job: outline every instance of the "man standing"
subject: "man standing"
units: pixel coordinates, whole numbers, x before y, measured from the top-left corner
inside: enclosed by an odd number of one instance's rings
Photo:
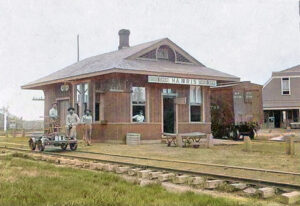
[[[67,136],[70,138],[76,139],[76,128],[77,124],[81,121],[80,120],[77,114],[73,112],[76,110],[72,107],[69,107],[68,110],[69,113],[66,117]]]
[[[84,127],[84,134],[83,138],[87,145],[90,146],[91,144],[92,125],[92,117],[90,113],[92,112],[88,109],[85,111],[85,115],[83,115],[81,121]]]
[[[53,107],[49,110],[50,126],[50,132],[55,132],[55,130],[54,130],[58,123],[58,118],[57,103],[53,103],[52,106]]]

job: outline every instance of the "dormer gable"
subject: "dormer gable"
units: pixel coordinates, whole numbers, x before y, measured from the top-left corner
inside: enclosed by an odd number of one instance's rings
[[[204,66],[203,64],[199,62],[194,58],[174,43],[173,42],[166,38],[155,44],[127,58],[128,59],[144,60],[157,61],[166,61],[173,62],[177,64],[188,64]]]

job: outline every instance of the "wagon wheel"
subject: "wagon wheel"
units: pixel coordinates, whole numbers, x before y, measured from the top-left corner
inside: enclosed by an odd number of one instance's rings
[[[254,139],[255,133],[255,132],[252,128],[249,133],[249,136],[251,140]]]
[[[74,151],[77,149],[77,143],[70,143],[70,148],[73,152]]]
[[[29,146],[31,150],[35,150],[36,148],[36,142],[35,144],[31,138],[29,141]]]
[[[68,144],[63,143],[61,146],[61,149],[65,151],[67,148]]]
[[[45,147],[40,139],[37,143],[37,147],[40,152],[44,151]]]
[[[233,133],[233,137],[232,135],[233,140],[237,141],[238,140],[240,139],[240,134],[239,130],[234,130]]]

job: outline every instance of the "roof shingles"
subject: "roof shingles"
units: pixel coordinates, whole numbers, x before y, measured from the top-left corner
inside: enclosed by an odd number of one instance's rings
[[[127,58],[133,55],[163,41],[171,41],[166,38],[164,38],[135,46],[99,55],[88,58],[53,73],[30,83],[26,85],[22,86],[22,88],[31,89],[41,85],[46,85],[58,80],[62,80],[72,78],[79,78],[84,75],[90,75],[115,69],[122,70],[126,70],[157,73],[171,73],[189,75],[201,76],[210,77],[214,79],[218,80],[218,78],[223,80],[227,79],[231,81],[239,81],[238,77],[228,74],[212,69],[206,67],[201,65],[181,64],[177,64],[173,62],[163,61],[152,61],[133,59]]]

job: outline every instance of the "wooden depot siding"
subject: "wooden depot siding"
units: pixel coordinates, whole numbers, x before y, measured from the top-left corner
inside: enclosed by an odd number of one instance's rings
[[[210,102],[210,87],[202,87],[203,94],[202,115],[203,122],[190,122],[189,103],[189,93],[190,86],[186,85],[160,84],[147,83],[147,75],[120,74],[116,73],[114,74],[109,74],[73,83],[74,87],[77,83],[84,82],[89,82],[89,106],[94,116],[95,102],[101,102],[100,113],[100,121],[93,123],[93,140],[101,142],[110,141],[124,143],[126,134],[129,132],[141,133],[142,140],[160,140],[162,133],[162,90],[168,88],[176,90],[178,97],[187,97],[187,104],[183,105],[179,105],[178,109],[179,121],[179,132],[202,132],[211,133]],[[131,86],[140,86],[146,88],[146,122],[142,123],[136,123],[131,121]],[[60,85],[52,85],[44,88],[45,98],[45,116],[47,116],[53,102],[55,102],[60,99],[70,99],[70,105],[74,106],[73,93],[77,92],[70,86],[69,92],[62,93],[60,90]],[[78,127],[78,138],[82,137],[82,132],[80,124]]]
[[[72,85],[68,84],[69,86],[69,90],[65,92],[62,92],[61,89],[60,90],[62,84],[55,84],[53,85],[49,85],[44,87],[43,90],[45,99],[44,104],[44,122],[45,128],[48,128],[49,126],[49,111],[52,107],[53,102],[54,103],[57,103],[58,108],[58,112],[60,112],[59,103],[61,101],[69,101],[70,106],[73,98],[72,91]]]

